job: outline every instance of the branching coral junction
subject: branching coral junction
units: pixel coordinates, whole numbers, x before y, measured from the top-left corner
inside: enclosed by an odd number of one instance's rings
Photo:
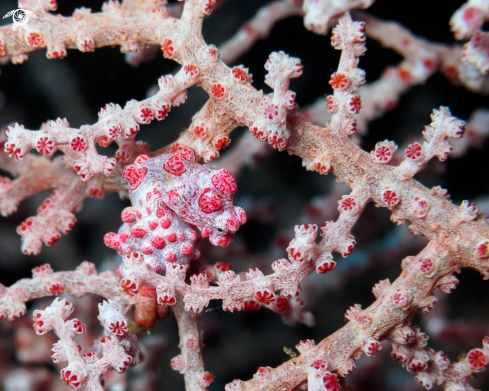
[[[121,313],[116,303],[111,301],[99,304],[99,310],[100,314],[98,318],[111,335],[105,336],[97,341],[103,352],[100,358],[95,350],[87,350],[83,355],[80,353],[81,347],[74,342],[75,335],[86,333],[86,326],[78,319],[67,320],[74,310],[73,305],[64,299],[57,298],[49,307],[42,311],[36,310],[34,314],[34,328],[36,333],[41,335],[53,330],[60,340],[52,346],[52,358],[55,363],[68,362],[68,366],[61,371],[61,378],[69,386],[74,389],[81,389],[93,391],[103,390],[100,380],[103,373],[110,367],[119,372],[124,372],[129,364],[136,365],[139,360],[139,351],[133,348],[135,337],[127,333],[127,321]]]
[[[305,27],[322,35],[336,22],[330,42],[341,54],[339,65],[329,82],[334,91],[325,100],[330,119],[324,128],[312,124],[298,112],[295,92],[288,89],[290,81],[304,73],[300,60],[281,51],[271,53],[265,65],[265,82],[274,92],[267,94],[254,88],[249,70],[242,65],[229,67],[220,58],[219,49],[204,42],[201,31],[203,18],[213,12],[216,0],[186,0],[181,17],[173,17],[165,1],[141,0],[111,1],[104,3],[101,14],[78,8],[71,17],[54,16],[56,1],[22,0],[19,5],[37,14],[27,29],[0,29],[0,53],[15,63],[26,61],[28,52],[46,47],[48,58],[64,58],[71,47],[87,53],[103,46],[120,45],[123,52],[151,51],[145,45],[160,45],[164,57],[182,64],[177,73],[160,77],[156,94],[142,101],[131,100],[123,107],[111,102],[101,109],[97,123],[73,129],[65,118],[48,122],[35,132],[17,124],[9,125],[3,147],[15,163],[3,156],[5,169],[21,178],[1,180],[0,186],[4,196],[0,207],[3,214],[12,213],[23,198],[54,187],[54,194],[38,209],[38,216],[26,220],[19,228],[25,254],[38,254],[43,242],[49,247],[70,230],[75,221],[74,214],[87,196],[102,198],[106,192],[117,191],[122,196],[128,195],[132,205],[122,211],[122,228],[105,236],[105,244],[122,255],[124,264],[116,270],[120,278],[109,272],[98,275],[91,264],[84,263],[74,272],[53,272],[48,264],[35,269],[32,280],[22,280],[7,289],[0,284],[0,317],[17,318],[26,312],[25,302],[42,296],[96,293],[108,300],[99,305],[99,320],[107,333],[82,355],[73,338],[87,329],[79,319],[67,320],[74,308],[65,299],[57,298],[47,309],[34,311],[34,330],[41,335],[53,330],[59,338],[52,351],[53,362],[69,362],[60,375],[72,389],[102,390],[102,375],[112,368],[121,373],[140,359],[125,313],[134,305],[136,326],[147,332],[172,309],[178,325],[180,354],[171,360],[171,368],[183,374],[187,391],[207,389],[214,376],[205,370],[202,352],[205,343],[199,323],[211,300],[221,300],[224,311],[256,310],[262,306],[281,315],[286,324],[303,323],[312,327],[314,318],[301,298],[301,282],[313,273],[324,274],[335,270],[334,252],[348,258],[358,243],[352,232],[370,201],[391,211],[391,220],[401,226],[410,220],[410,230],[429,239],[420,254],[403,258],[401,275],[394,281],[382,280],[372,290],[376,300],[365,309],[356,303],[345,312],[346,326],[321,341],[303,340],[296,346],[300,354],[276,368],[260,367],[250,381],[234,380],[225,386],[226,391],[297,389],[336,391],[347,388],[345,378],[354,371],[358,358],[377,354],[384,339],[392,345],[392,354],[426,389],[440,383],[447,390],[472,390],[469,378],[484,369],[489,358],[488,339],[452,365],[444,353],[429,349],[425,332],[410,323],[418,309],[428,313],[436,303],[435,288],[448,295],[459,283],[454,274],[469,266],[489,278],[489,226],[476,205],[466,199],[456,208],[440,186],[428,189],[413,179],[434,157],[444,162],[453,149],[448,140],[462,138],[466,125],[443,106],[432,111],[431,122],[422,133],[424,141],[414,141],[405,148],[405,158],[393,165],[398,147],[391,139],[377,143],[369,155],[352,141],[359,121],[363,127],[376,113],[360,117],[363,101],[369,98],[365,72],[357,66],[365,53],[366,23],[352,20],[348,10],[369,7],[374,1],[343,2],[326,0],[304,1]],[[205,264],[200,259],[198,232],[223,251],[246,220],[245,210],[233,204],[237,181],[226,167],[215,170],[204,164],[216,160],[230,143],[230,132],[244,125],[256,139],[301,158],[304,168],[324,175],[330,173],[352,190],[337,201],[338,218],[319,226],[307,223],[294,226],[294,237],[286,247],[288,259],[275,259],[268,275],[256,267],[237,273],[226,263]],[[402,80],[396,94],[428,78],[439,64],[445,74],[450,67],[468,87],[484,91],[487,39],[480,29],[487,16],[487,0],[471,1],[455,14],[451,23],[457,38],[472,38],[464,49],[451,49],[412,38],[407,31],[365,16],[375,38],[392,31],[392,39],[381,37],[408,59],[386,78]],[[210,98],[193,117],[190,126],[172,144],[152,152],[144,142],[134,140],[142,125],[166,118],[172,107],[185,103],[189,86],[200,85]],[[119,146],[114,156],[101,155],[95,145],[106,147],[114,141]],[[285,14],[300,14],[297,1],[285,1]],[[239,36],[233,41],[237,52],[254,40]],[[242,34],[256,34],[256,23],[243,28]],[[260,13],[262,18],[273,18],[271,8]],[[381,104],[375,101],[367,107],[374,111]],[[42,156],[28,154],[34,147]],[[51,159],[58,150],[64,155]],[[431,47],[437,56],[426,54]]]

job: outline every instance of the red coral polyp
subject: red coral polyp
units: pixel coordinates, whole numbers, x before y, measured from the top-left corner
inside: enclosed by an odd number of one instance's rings
[[[487,364],[487,357],[482,349],[472,349],[467,355],[467,361],[472,368],[476,370],[480,370],[484,368]]]
[[[273,292],[267,289],[263,290],[260,290],[256,292],[254,298],[260,303],[266,305],[268,305],[275,300],[275,296]]]
[[[117,321],[115,322],[110,324],[108,330],[109,328],[109,331],[117,335],[122,335],[128,331],[127,323],[125,322],[121,322]]]

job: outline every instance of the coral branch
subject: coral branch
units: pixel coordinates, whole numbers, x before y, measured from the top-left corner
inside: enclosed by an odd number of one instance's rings
[[[181,373],[184,375],[185,385],[185,390],[196,391],[206,390],[209,385],[213,380],[213,375],[205,371],[201,350],[203,346],[203,331],[199,328],[199,323],[202,315],[189,312],[184,309],[182,299],[180,296],[177,303],[172,307],[177,321],[179,332],[181,354],[173,358],[170,365],[172,369]]]
[[[260,106],[261,116],[253,124],[250,128],[250,132],[261,141],[268,140],[273,147],[282,150],[286,147],[290,135],[286,127],[286,123],[287,115],[296,111],[298,107],[295,101],[295,93],[288,90],[290,79],[298,77],[302,74],[302,66],[299,59],[290,57],[283,52],[273,52],[266,63],[265,68],[268,72],[265,78],[265,83],[274,89],[274,93],[266,95],[263,99]]]
[[[304,0],[304,12],[305,10],[304,24],[306,28],[318,34],[326,34],[331,27],[336,22],[336,18],[356,8],[360,8],[361,9],[370,7],[374,2],[376,0],[354,0],[346,2],[339,0]]]
[[[120,281],[118,277],[109,271],[98,274],[93,264],[88,262],[83,262],[75,271],[69,272],[53,272],[49,264],[42,265],[33,269],[33,279],[22,279],[10,287],[7,288],[0,284],[0,319],[7,318],[12,320],[25,314],[26,310],[25,303],[36,298],[60,295],[64,293],[68,293],[76,297],[82,296],[88,293],[93,293],[103,297],[114,301],[122,310],[125,313],[134,302],[132,298],[122,294],[119,287]]]
[[[266,38],[269,34],[272,28],[279,20],[296,15],[303,15],[302,0],[278,0],[270,3],[262,7],[253,18],[246,23],[235,35],[221,45],[219,49],[221,53],[221,60],[230,65],[236,61],[242,54],[247,52],[256,41],[262,39]]]
[[[468,38],[481,28],[485,20],[489,19],[489,4],[487,0],[469,0],[454,13],[450,21],[451,28],[454,33],[456,38],[460,40]]]
[[[450,24],[456,38],[460,40],[470,38],[470,41],[464,46],[463,55],[463,60],[469,65],[468,68],[472,68],[476,72],[487,75],[489,71],[489,33],[481,30],[485,21],[489,20],[489,2],[486,0],[470,0],[466,3],[454,13],[450,21]]]
[[[194,149],[198,156],[201,156],[205,162],[211,162],[220,157],[220,151],[228,147],[230,143],[229,134],[238,127],[239,123],[223,110],[217,99],[209,99],[206,103],[194,116],[188,131],[183,133],[176,144],[172,145],[172,153],[179,148],[186,146]],[[244,83],[252,82],[247,69],[234,67],[239,70]],[[155,155],[159,155],[163,152],[169,153],[168,148],[156,152]]]
[[[187,88],[198,82],[198,69],[193,70],[191,63],[183,67],[175,76],[165,76],[159,79],[160,91],[152,97],[140,102],[134,100],[127,102],[123,110],[119,105],[111,103],[102,108],[99,114],[99,122],[90,126],[84,126],[79,129],[70,128],[66,119],[62,120],[51,121],[42,127],[40,131],[30,131],[17,124],[10,126],[7,135],[9,139],[5,144],[5,150],[11,156],[19,160],[23,158],[31,148],[36,148],[41,153],[50,158],[59,147],[68,147],[79,156],[72,164],[80,177],[84,181],[88,181],[96,174],[110,175],[116,164],[116,159],[97,154],[96,146],[97,142],[103,146],[108,146],[112,141],[116,141],[120,147],[120,159],[128,162],[135,153],[127,153],[123,138],[132,138],[139,130],[139,124],[148,124],[154,119],[161,120],[165,118],[172,105],[179,105],[185,101]],[[148,151],[143,148],[135,149],[136,155]]]
[[[405,152],[406,158],[396,169],[402,181],[412,178],[415,174],[421,170],[432,157],[437,156],[441,162],[446,159],[453,148],[446,140],[449,138],[458,138],[462,137],[465,130],[465,123],[457,118],[451,116],[450,111],[445,107],[441,107],[437,110],[434,110],[431,116],[433,122],[423,130],[423,136],[426,140],[422,145],[417,142],[409,145]]]
[[[147,12],[136,12],[127,4],[121,5],[116,0],[105,3],[101,13],[92,14],[90,9],[86,8],[76,9],[72,17],[59,17],[46,12],[57,7],[44,9],[43,2],[36,0],[23,0],[26,8],[31,10],[38,15],[38,19],[31,19],[29,33],[20,29],[14,30],[9,26],[0,27],[0,39],[3,49],[1,54],[9,56],[12,62],[17,63],[25,61],[29,52],[43,48],[48,48],[47,54],[48,58],[61,58],[67,55],[67,49],[77,49],[83,52],[89,52],[101,47],[115,45],[121,45],[121,51],[126,53],[139,50],[143,43],[160,45],[166,32],[171,30],[177,21],[169,16],[162,0],[156,4],[146,3],[141,11]]]
[[[138,252],[124,256],[125,268],[124,266],[125,277],[121,282],[121,287],[126,293],[135,294],[143,284],[156,287],[159,304],[175,305],[177,295],[182,295],[186,310],[200,313],[208,304],[210,300],[215,299],[223,300],[223,309],[231,312],[245,309],[245,299],[254,298],[257,302],[267,305],[273,302],[276,298],[274,292],[280,290],[282,297],[289,298],[297,296],[300,292],[299,281],[314,270],[314,256],[307,260],[299,260],[291,263],[284,259],[276,261],[271,265],[276,273],[266,276],[257,269],[250,269],[242,279],[231,270],[221,273],[219,277],[218,286],[209,286],[209,280],[207,274],[200,274],[192,276],[190,284],[185,283],[186,269],[184,265],[172,264],[167,267],[166,276],[162,276],[154,272],[144,261],[144,256]]]
[[[416,373],[416,380],[426,388],[431,389],[435,384],[439,386],[441,383],[446,390],[472,389],[468,381],[473,374],[484,371],[488,362],[489,352],[488,346],[489,340],[486,336],[483,341],[483,349],[473,349],[468,352],[467,355],[456,363],[450,364],[450,361],[444,352],[440,351],[435,353],[433,349],[426,347],[427,343],[428,337],[418,326],[411,327],[407,325],[400,325],[389,334],[388,338],[392,345],[392,351],[391,356],[396,359],[411,373]]]
[[[480,70],[482,74],[489,74],[489,32],[477,31],[472,37],[470,41],[464,46],[463,56],[463,60],[473,64]]]
[[[136,365],[139,361],[139,351],[132,349],[131,341],[136,338],[119,328],[105,328],[114,334],[102,337],[98,342],[104,353],[100,358],[95,350],[89,350],[82,356],[80,347],[74,340],[74,336],[85,333],[87,327],[80,320],[76,319],[67,320],[74,310],[73,305],[64,299],[57,298],[51,305],[44,310],[34,310],[34,329],[37,334],[44,335],[52,329],[61,340],[53,345],[52,354],[53,362],[58,363],[68,362],[68,366],[61,370],[61,379],[69,386],[74,389],[80,389],[86,391],[102,391],[103,387],[100,382],[102,374],[111,367],[120,373],[124,372],[128,365]],[[103,324],[112,321],[111,317],[115,316],[126,321],[115,302],[109,301],[99,305],[100,314],[99,319]],[[111,306],[111,314],[106,310],[107,306]]]
[[[29,154],[21,164],[9,162],[8,166],[2,164],[2,168],[8,170],[19,178],[12,180],[6,177],[1,177],[0,188],[0,209],[2,216],[7,216],[17,211],[17,208],[21,201],[37,193],[56,187],[56,183],[58,178],[59,169],[62,164],[59,160],[55,162],[51,162],[45,158],[36,156]]]
[[[377,300],[363,311],[358,305],[351,308],[345,316],[349,321],[345,326],[322,341],[316,346],[313,341],[303,341],[297,346],[300,356],[277,367],[269,370],[267,384],[261,383],[255,378],[245,382],[240,380],[236,380],[226,386],[226,391],[237,390],[244,391],[259,388],[263,390],[272,390],[285,382],[293,389],[305,382],[310,372],[315,369],[320,359],[322,371],[336,372],[343,377],[354,371],[355,365],[354,361],[364,353],[368,355],[374,354],[379,347],[377,343],[391,333],[397,326],[406,322],[418,308],[428,306],[433,302],[431,292],[438,286],[442,286],[449,278],[453,272],[458,270],[461,265],[457,262],[455,253],[435,242],[431,242],[417,257],[408,257],[403,262],[403,273],[393,284],[382,280],[373,290]],[[435,265],[430,274],[423,274],[418,271],[423,259],[432,259]],[[389,314],[388,318],[379,314]]]
[[[245,166],[255,166],[258,161],[264,156],[268,155],[273,149],[267,144],[262,143],[255,139],[251,133],[244,133],[236,143],[235,147],[220,159],[212,163],[212,167],[219,169],[220,168],[226,168],[234,177],[238,177]]]
[[[489,353],[487,336],[483,341],[483,349],[476,348],[469,351],[465,357],[458,362],[451,364],[444,354],[440,351],[435,354],[429,351],[430,359],[431,364],[427,371],[417,374],[416,380],[429,389],[430,384],[438,384],[442,383],[446,390],[457,389],[472,389],[468,381],[471,378],[477,373],[484,371],[488,361]]]
[[[91,197],[99,199],[104,197],[106,193],[116,191],[122,196],[127,195],[127,186],[118,179],[120,168],[109,177],[97,176],[86,182],[81,182],[72,170],[66,168],[65,163],[70,157],[63,158],[59,157],[50,161],[45,157],[28,154],[21,162],[8,158],[3,150],[0,154],[0,166],[15,178],[0,177],[0,211],[4,217],[15,212],[20,202],[37,193],[54,188],[53,193],[38,207],[38,216],[30,217],[18,227],[17,231],[22,239],[22,251],[26,254],[35,255],[40,253],[43,241],[47,246],[53,245],[64,234],[68,234],[76,221],[74,214],[80,211],[86,198]],[[124,146],[127,158],[134,158],[134,153],[140,154],[141,150],[128,141]],[[1,141],[2,146],[6,137],[2,132]]]
[[[454,144],[454,148],[450,156],[454,158],[462,156],[466,153],[469,148],[480,148],[484,142],[483,140],[489,136],[489,110],[481,108],[474,110],[467,122],[466,126],[465,137],[457,140]]]

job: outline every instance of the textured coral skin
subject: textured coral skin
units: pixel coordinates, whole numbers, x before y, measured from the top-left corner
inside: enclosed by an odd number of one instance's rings
[[[237,189],[235,180],[227,169],[213,170],[196,162],[195,150],[189,148],[182,148],[174,153],[153,158],[143,155],[136,158],[134,165],[127,166],[122,174],[129,185],[132,207],[125,209],[122,213],[122,218],[125,223],[117,234],[109,233],[104,237],[106,245],[117,250],[123,256],[138,250],[145,255],[145,262],[157,271],[166,269],[167,264],[175,263],[187,265],[189,261],[198,259],[200,253],[194,248],[197,237],[194,227],[199,228],[203,237],[209,236],[210,243],[217,246],[227,246],[240,226],[246,222],[246,214],[242,208],[233,206],[232,197]]]

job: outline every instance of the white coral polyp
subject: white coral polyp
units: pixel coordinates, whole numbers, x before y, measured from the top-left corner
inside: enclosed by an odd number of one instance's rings
[[[99,314],[98,319],[104,328],[110,333],[117,335],[123,335],[128,329],[127,325],[127,321],[121,311],[116,302],[112,300],[107,300],[109,301],[104,301],[98,305],[99,309]]]

